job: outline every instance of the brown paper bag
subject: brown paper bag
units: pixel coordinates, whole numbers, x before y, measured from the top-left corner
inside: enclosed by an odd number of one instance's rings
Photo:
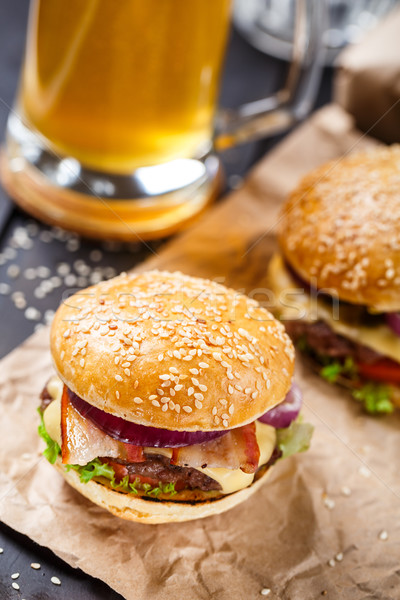
[[[399,416],[371,419],[345,393],[314,376],[298,359],[297,379],[305,395],[305,418],[315,424],[315,435],[310,452],[279,462],[265,485],[248,501],[224,515],[182,524],[146,525],[124,522],[87,501],[67,485],[40,454],[42,443],[36,435],[38,394],[51,370],[47,329],[36,334],[1,362],[0,383],[2,417],[0,421],[0,516],[5,523],[51,549],[69,563],[106,582],[129,600],[214,599],[222,600],[258,598],[263,587],[271,590],[268,597],[275,600],[308,600],[325,597],[337,600],[400,599],[400,547]],[[208,213],[192,230],[182,235],[142,267],[177,268],[191,274],[217,278],[234,287],[250,291],[263,285],[268,261],[275,247],[274,232],[280,203],[301,175],[316,165],[372,143],[353,129],[352,119],[339,108],[328,106],[299,128],[254,170],[242,188]],[[378,539],[381,531],[388,531],[388,540]]]

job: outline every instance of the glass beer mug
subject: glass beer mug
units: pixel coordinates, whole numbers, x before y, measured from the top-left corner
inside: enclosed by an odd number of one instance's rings
[[[282,131],[308,112],[318,87],[320,64],[318,58],[324,15],[323,0],[297,0],[293,58],[285,87],[274,96],[242,106],[237,110],[216,114],[218,87],[230,22],[230,0],[82,0],[32,0],[28,28],[26,53],[16,105],[9,115],[6,144],[1,163],[2,180],[7,190],[24,209],[45,221],[89,236],[114,239],[153,238],[176,231],[202,211],[217,194],[220,183],[220,164],[217,151],[241,142]]]

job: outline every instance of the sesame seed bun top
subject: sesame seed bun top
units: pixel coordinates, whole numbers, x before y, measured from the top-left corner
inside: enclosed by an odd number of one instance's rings
[[[72,391],[91,404],[107,412],[139,424],[172,430],[189,431],[203,430],[208,431],[237,427],[253,420],[284,399],[290,387],[294,364],[293,346],[282,325],[257,303],[246,296],[213,282],[176,273],[152,271],[141,274],[125,274],[77,293],[61,305],[55,316],[51,331],[51,347],[54,364],[59,376]]]
[[[307,175],[291,195],[283,209],[279,239],[285,258],[302,278],[316,287],[334,289],[341,299],[352,303],[366,305],[382,312],[400,311],[400,144],[353,155],[326,164]]]

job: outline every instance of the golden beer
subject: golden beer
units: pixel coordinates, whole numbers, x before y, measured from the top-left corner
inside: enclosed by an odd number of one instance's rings
[[[209,150],[221,67],[229,28],[230,0],[34,0],[31,9],[29,32],[19,103],[25,122],[44,136],[50,148],[61,155],[69,155],[91,168],[118,173],[128,173],[139,167],[158,164],[178,158],[198,156]]]

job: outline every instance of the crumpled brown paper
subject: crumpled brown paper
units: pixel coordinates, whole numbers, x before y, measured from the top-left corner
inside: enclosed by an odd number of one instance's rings
[[[337,63],[338,71],[335,82],[335,99],[346,111],[355,116],[357,126],[362,130],[387,143],[395,143],[400,141],[400,6],[392,12],[358,44],[350,46],[340,54]]]
[[[376,419],[365,416],[347,394],[317,378],[298,360],[297,379],[305,395],[305,418],[315,424],[315,435],[310,452],[279,462],[267,483],[251,499],[226,514],[184,524],[146,525],[124,522],[95,506],[69,487],[40,454],[42,443],[37,436],[36,398],[51,370],[47,329],[38,333],[1,362],[0,377],[1,408],[0,433],[0,516],[5,523],[49,548],[70,564],[102,579],[129,600],[214,599],[222,600],[259,598],[262,588],[272,589],[268,597],[274,600],[308,600],[324,597],[336,600],[400,599],[400,544],[399,415]],[[161,267],[214,278],[249,292],[264,285],[267,264],[275,245],[273,234],[280,203],[301,175],[316,165],[372,143],[354,130],[351,118],[335,106],[325,108],[297,130],[255,169],[243,187],[206,215],[201,222],[141,268]],[[387,541],[378,539],[381,531],[388,531]]]

